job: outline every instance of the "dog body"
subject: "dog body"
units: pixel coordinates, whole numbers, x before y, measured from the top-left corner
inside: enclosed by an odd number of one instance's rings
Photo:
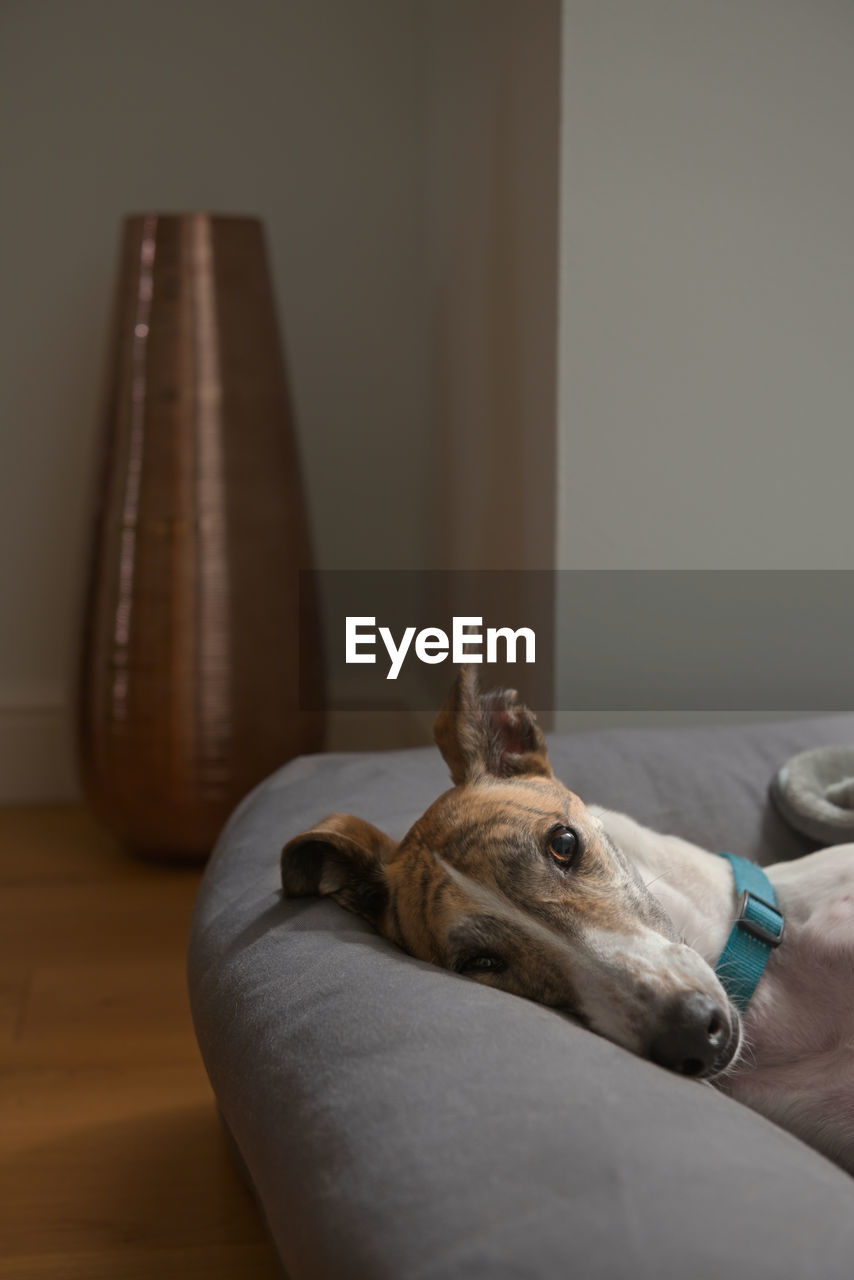
[[[854,1172],[854,1081],[846,1081],[854,1042],[850,994],[854,968],[854,846],[833,849],[767,870],[786,920],[785,941],[774,953],[742,1021],[713,970],[735,919],[735,892],[729,863],[683,840],[651,832],[624,815],[588,807],[553,776],[541,730],[512,690],[480,694],[471,668],[464,668],[433,730],[455,785],[437,799],[398,844],[362,818],[338,814],[288,842],[281,857],[285,895],[327,894],[414,956],[553,1008],[636,1053],[683,1074],[714,1080],[733,1096],[779,1122]]]
[[[739,1058],[716,1083],[733,1097],[777,1121],[854,1174],[854,847],[849,844],[831,847],[799,859],[765,868],[785,920],[785,943],[772,952],[760,983],[743,1016],[744,1040]],[[721,954],[736,914],[736,897],[729,863],[682,839],[656,834],[622,814],[595,810],[610,835],[637,867],[677,929],[713,968]]]

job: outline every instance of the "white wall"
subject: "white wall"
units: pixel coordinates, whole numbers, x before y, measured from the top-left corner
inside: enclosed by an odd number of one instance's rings
[[[3,186],[0,340],[0,573],[4,599],[0,637],[0,799],[61,798],[74,792],[68,705],[91,497],[91,469],[119,220],[128,211],[198,209],[259,214],[267,224],[311,505],[318,562],[325,567],[404,567],[425,562],[433,529],[423,214],[423,58],[417,0],[120,0],[21,0],[0,11],[0,108]]]
[[[561,157],[558,568],[847,568],[854,548],[854,425],[854,148],[854,7],[831,0],[643,0],[564,0]],[[562,600],[558,616],[570,626],[571,602]]]
[[[609,0],[564,0],[562,141],[558,563],[563,568],[848,567],[854,526],[851,479],[854,474],[854,147],[854,7],[831,0]]]

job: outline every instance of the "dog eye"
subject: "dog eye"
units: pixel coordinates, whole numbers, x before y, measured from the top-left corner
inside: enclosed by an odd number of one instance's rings
[[[557,827],[550,833],[548,841],[548,851],[554,861],[564,869],[572,865],[578,853],[579,841],[575,832],[565,827]]]
[[[457,966],[457,972],[464,974],[480,972],[503,972],[507,966],[502,959],[494,955],[476,955],[464,959]]]

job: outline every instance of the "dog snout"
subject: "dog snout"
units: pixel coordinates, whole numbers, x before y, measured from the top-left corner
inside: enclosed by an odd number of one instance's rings
[[[714,1075],[725,1067],[734,1053],[734,1024],[726,1005],[704,992],[693,991],[676,996],[669,1005],[650,1046],[650,1057],[661,1065],[680,1074],[697,1077]]]

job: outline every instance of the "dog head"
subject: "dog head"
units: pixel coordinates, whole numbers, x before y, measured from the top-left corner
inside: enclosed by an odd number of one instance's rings
[[[453,787],[437,799],[398,844],[362,818],[336,814],[288,842],[281,857],[285,896],[326,895],[370,922],[380,933],[414,956],[568,1014],[597,1033],[684,1074],[711,1077],[730,1063],[739,1041],[738,1019],[709,964],[677,938],[670,920],[595,815],[553,775],[542,730],[512,689],[481,694],[472,667],[464,668],[434,725],[434,737],[451,771]]]

